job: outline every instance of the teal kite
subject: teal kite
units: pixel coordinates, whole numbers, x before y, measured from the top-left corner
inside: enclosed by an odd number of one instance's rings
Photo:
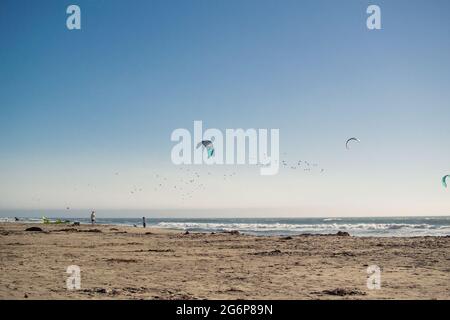
[[[211,140],[204,140],[197,144],[197,148],[201,148],[199,147],[204,146],[206,149],[208,154],[208,158],[214,156],[214,149],[213,142],[212,144],[213,138],[211,142]]]
[[[447,188],[447,182],[446,181],[448,177],[449,179],[450,175],[445,175],[442,179],[442,183],[445,188]]]

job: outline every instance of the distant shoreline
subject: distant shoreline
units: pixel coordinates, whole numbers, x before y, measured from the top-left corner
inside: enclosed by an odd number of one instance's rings
[[[293,236],[303,234],[335,234],[339,232],[348,232],[351,236],[364,237],[400,237],[435,236],[450,236],[450,217],[405,217],[383,218],[377,217],[355,218],[239,218],[232,219],[228,218],[162,218],[146,217],[146,223],[148,227],[194,232],[219,232],[236,230],[244,234],[262,236]],[[107,218],[97,217],[97,224],[107,225],[130,226],[142,227],[142,218]],[[77,221],[83,224],[90,224],[90,218],[58,218],[62,221],[66,220],[72,222]],[[21,218],[22,223],[42,223],[42,218]],[[0,218],[0,222],[14,222],[14,218]],[[56,221],[57,217],[50,220]]]

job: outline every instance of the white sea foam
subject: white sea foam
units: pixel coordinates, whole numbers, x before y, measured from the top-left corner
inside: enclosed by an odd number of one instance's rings
[[[313,233],[321,234],[328,233],[335,233],[339,231],[346,231],[353,235],[368,236],[392,236],[437,235],[450,235],[450,225],[438,226],[427,224],[389,223],[355,223],[301,224],[275,223],[215,223],[193,222],[160,222],[158,226],[164,228],[199,231],[226,231],[237,230],[243,233],[256,234],[290,234]]]
[[[245,234],[268,235],[291,235],[308,233],[313,234],[331,234],[340,231],[345,231],[354,236],[443,236],[450,235],[450,217],[403,217],[369,218],[280,218],[265,218],[242,219],[238,218],[230,219],[171,219],[151,218],[147,217],[147,225],[173,229],[208,232],[215,232],[237,230]],[[131,226],[136,225],[140,226],[142,222],[141,218],[98,218],[97,224],[114,224]],[[42,223],[42,219],[38,217],[28,218],[20,217],[20,222],[29,223]],[[0,222],[14,222],[14,217],[1,217]],[[90,223],[89,217],[72,219],[83,223]],[[57,218],[52,216],[52,220]]]

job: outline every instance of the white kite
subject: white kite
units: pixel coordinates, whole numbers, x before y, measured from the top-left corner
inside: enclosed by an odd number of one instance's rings
[[[349,148],[349,144],[351,141],[355,141],[359,143],[361,141],[357,138],[354,137],[350,138],[346,141],[346,149],[351,149]]]

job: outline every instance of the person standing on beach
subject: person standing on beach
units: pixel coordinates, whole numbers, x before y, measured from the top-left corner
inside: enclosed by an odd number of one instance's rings
[[[94,225],[96,220],[95,211],[92,211],[91,214],[91,221],[92,225]]]
[[[143,219],[143,228],[146,228],[146,218],[145,217],[141,218]]]

